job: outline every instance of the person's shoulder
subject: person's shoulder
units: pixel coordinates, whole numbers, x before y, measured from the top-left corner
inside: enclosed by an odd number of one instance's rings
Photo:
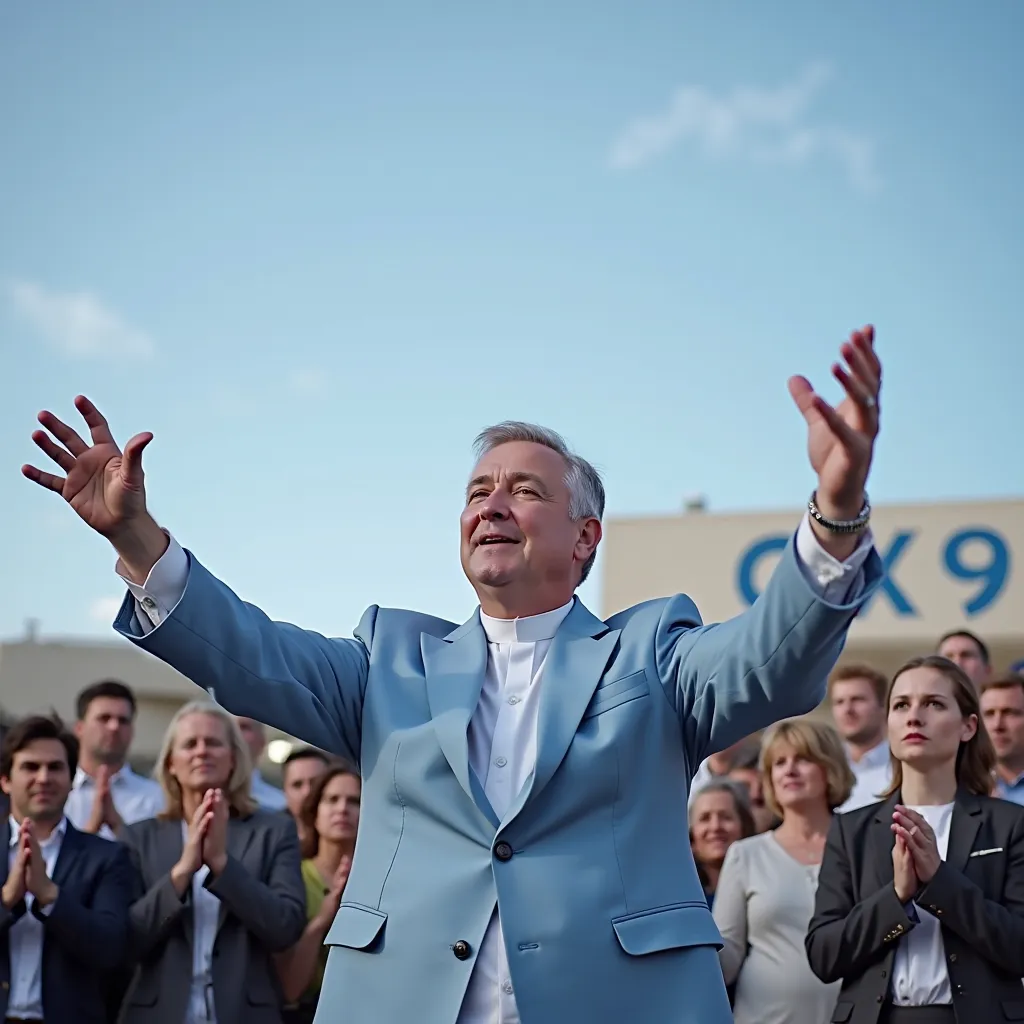
[[[858,833],[870,825],[883,812],[887,805],[887,800],[879,800],[847,811],[835,812],[833,816],[833,822],[840,831],[848,835]]]
[[[444,619],[440,617],[409,609],[382,607],[376,607],[370,610],[374,612],[374,635],[377,640],[383,635],[413,635],[417,637],[423,632],[442,639],[458,628],[459,624]]]
[[[654,631],[660,628],[691,628],[703,625],[697,606],[688,595],[680,593],[668,596],[650,599],[631,606],[616,613],[605,621],[610,629]]]
[[[257,807],[242,820],[247,828],[254,832],[263,832],[284,837],[297,836],[297,827],[290,813],[285,809],[280,810]]]
[[[69,820],[66,828],[68,833],[73,833],[81,851],[86,857],[96,860],[112,863],[124,855],[124,850],[121,844],[117,841],[77,829]]]
[[[982,812],[991,818],[998,826],[1008,830],[1019,829],[1024,829],[1024,806],[1000,797],[979,795],[973,798]]]

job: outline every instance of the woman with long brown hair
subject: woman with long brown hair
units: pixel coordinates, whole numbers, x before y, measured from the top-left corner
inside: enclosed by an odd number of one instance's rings
[[[303,803],[300,813],[303,858],[301,869],[305,887],[307,924],[301,938],[295,946],[277,957],[277,968],[286,1001],[284,1024],[312,1024],[322,983],[327,954],[324,941],[337,913],[350,870],[358,827],[361,791],[361,781],[355,769],[347,764],[336,762],[317,778]]]
[[[894,780],[881,802],[837,816],[829,833],[806,948],[811,968],[822,981],[843,983],[832,1021],[858,1024],[967,1024],[1024,1018],[1024,808],[991,797],[995,754],[979,714],[979,696],[960,667],[937,655],[912,659],[896,673],[888,691],[888,730]]]

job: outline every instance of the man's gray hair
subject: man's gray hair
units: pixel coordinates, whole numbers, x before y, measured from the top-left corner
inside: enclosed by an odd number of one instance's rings
[[[565,483],[569,492],[569,515],[574,522],[587,518],[603,519],[605,504],[605,489],[599,473],[593,465],[572,451],[562,436],[551,429],[521,421],[505,421],[482,430],[473,443],[477,459],[502,444],[519,441],[540,444],[560,454],[566,463]],[[596,559],[596,548],[583,567],[579,583],[587,578]]]

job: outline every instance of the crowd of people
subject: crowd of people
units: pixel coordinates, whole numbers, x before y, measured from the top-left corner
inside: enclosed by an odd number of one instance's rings
[[[720,960],[736,1024],[819,1024],[870,1019],[858,1009],[890,970],[898,1007],[923,986],[941,1004],[951,985],[1004,984],[1007,1003],[1024,1004],[1017,980],[1024,933],[1024,811],[1024,758],[1024,675],[994,675],[985,644],[969,631],[942,637],[936,655],[914,660],[891,681],[868,665],[847,664],[833,672],[827,692],[834,725],[808,718],[787,719],[706,759],[688,789],[692,851],[722,940]],[[325,942],[345,891],[358,829],[361,785],[357,769],[313,747],[294,748],[282,766],[282,790],[262,779],[258,767],[265,745],[265,728],[204,698],[181,706],[167,729],[151,778],[133,772],[129,762],[136,711],[134,692],[122,682],[105,679],[80,692],[73,732],[52,716],[27,717],[7,732],[0,757],[0,783],[9,803],[9,853],[0,924],[7,1020],[194,1024],[310,1024],[326,964]],[[894,829],[907,857],[887,906],[867,907],[879,894],[872,872],[874,822],[884,840]],[[949,854],[954,808],[978,814],[986,846],[962,864]],[[937,886],[912,847],[914,826],[943,844],[940,858],[965,880]],[[938,901],[962,917],[940,933],[941,909],[929,908],[929,882]],[[992,795],[1007,802],[1008,814],[978,811],[977,798]],[[1021,899],[1019,904],[986,901],[986,881]]]
[[[960,997],[956,1021],[973,1022],[972,999],[997,988],[1010,1020],[1024,1004],[1024,842],[1024,674],[994,673],[986,643],[969,631],[959,629],[941,638],[934,654],[910,661],[890,680],[869,665],[845,664],[831,675],[827,692],[833,724],[807,719],[786,720],[707,759],[696,776],[688,799],[692,849],[723,944],[720,957],[736,1024],[813,1024],[874,1022],[891,988],[892,1020],[931,1021],[917,1007],[952,1006],[954,990]],[[891,861],[895,886],[885,886],[882,860]],[[917,852],[916,837],[928,836],[928,849]]]
[[[237,718],[206,698],[179,707],[167,730],[151,779],[133,771],[129,762],[136,712],[134,692],[124,682],[103,679],[80,692],[73,731],[52,715],[27,716],[7,730],[0,755],[0,780],[8,805],[8,854],[0,904],[0,985],[6,1021],[148,1024],[210,1022],[225,1024],[309,1024],[313,1018],[326,958],[324,941],[338,909],[352,860],[359,817],[361,781],[355,768],[312,747],[294,749],[283,765],[283,791],[264,781],[257,767],[265,745],[265,728],[253,719]]]

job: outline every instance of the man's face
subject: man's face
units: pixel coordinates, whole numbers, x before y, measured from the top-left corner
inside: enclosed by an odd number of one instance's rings
[[[302,805],[317,778],[326,770],[326,765],[322,759],[310,756],[297,759],[285,765],[283,776],[283,786],[288,810],[294,819],[298,818]]]
[[[55,822],[59,820],[71,788],[71,778],[67,754],[63,743],[55,739],[39,739],[28,744],[14,755],[10,777],[0,777],[0,787],[9,798],[14,817],[19,822],[27,817],[39,822]]]
[[[125,761],[134,733],[132,707],[128,700],[112,697],[96,697],[89,703],[84,717],[75,724],[75,733],[83,750],[97,763],[118,766]]]
[[[980,700],[983,720],[992,740],[998,759],[1018,767],[1024,766],[1024,686],[991,687],[981,695]]]
[[[266,743],[264,726],[250,718],[236,717],[236,721],[249,750],[253,768],[257,767]]]
[[[583,567],[601,537],[601,527],[595,518],[573,523],[569,514],[570,495],[565,482],[566,465],[560,454],[538,443],[516,441],[497,446],[482,457],[472,474],[461,519],[461,560],[465,573],[477,591],[505,588],[556,592],[575,589]]]
[[[953,636],[948,638],[941,644],[937,653],[941,656],[957,664],[971,680],[977,689],[987,680],[990,672],[990,666],[985,662],[980,649],[975,641],[969,637],[963,636]]]
[[[871,681],[863,678],[852,678],[834,683],[831,692],[831,708],[837,730],[847,743],[859,745],[880,741],[885,730],[886,718],[886,708],[879,701]]]

